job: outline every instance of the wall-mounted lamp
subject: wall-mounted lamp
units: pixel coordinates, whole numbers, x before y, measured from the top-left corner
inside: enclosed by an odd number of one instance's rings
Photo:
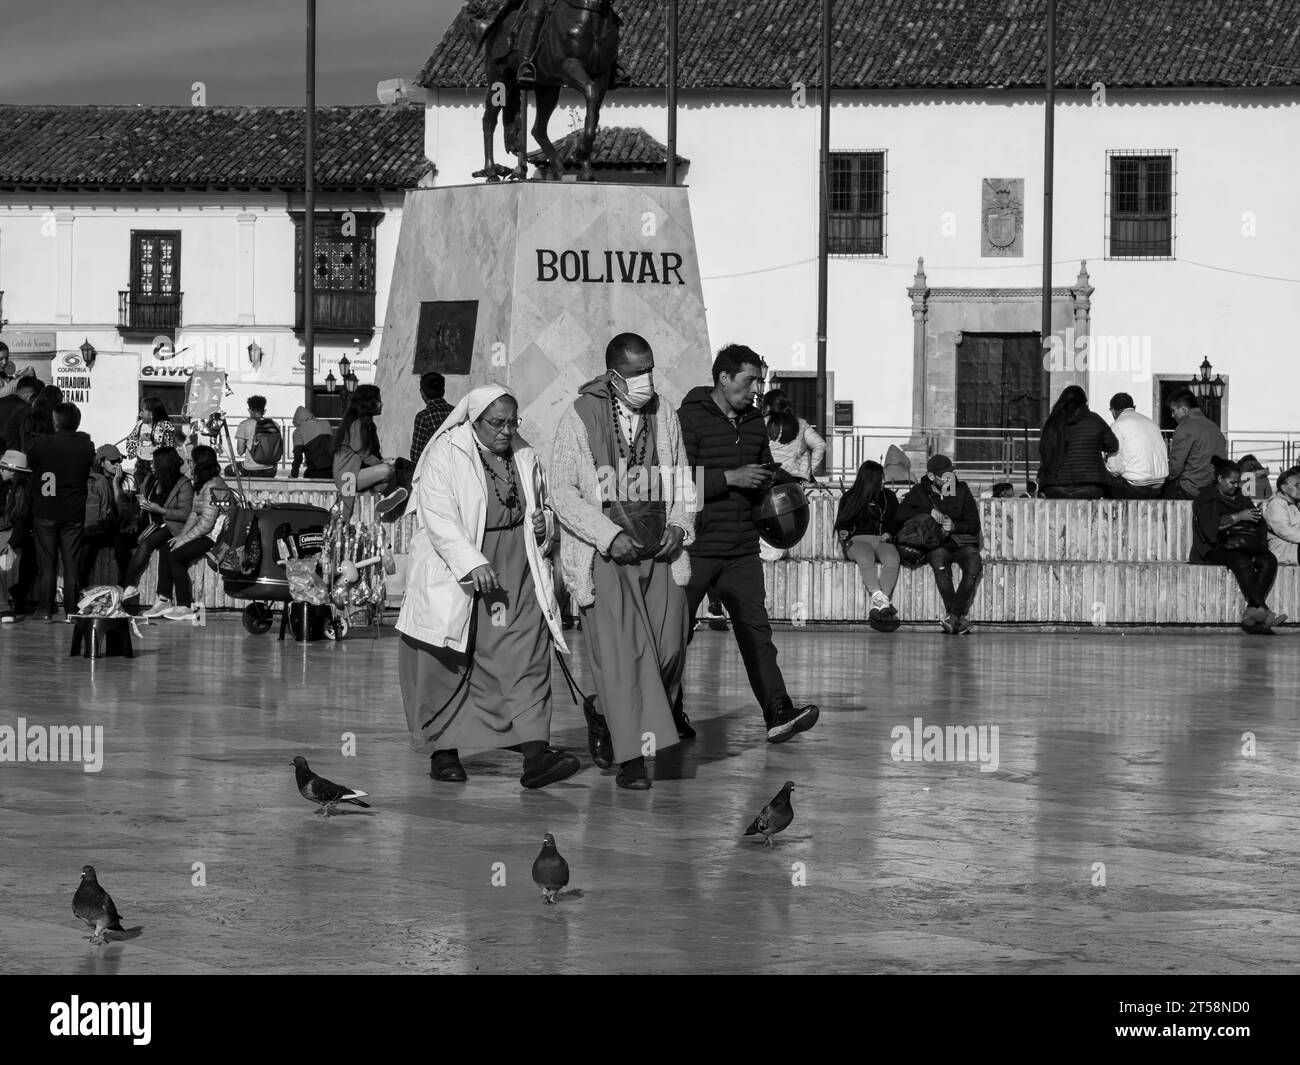
[[[92,369],[97,357],[97,351],[86,337],[79,349],[85,365],[88,371]]]
[[[254,370],[260,370],[263,359],[263,351],[255,340],[247,346],[247,350],[250,362]]]

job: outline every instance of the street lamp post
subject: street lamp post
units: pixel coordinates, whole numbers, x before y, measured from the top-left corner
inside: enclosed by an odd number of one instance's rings
[[[1221,402],[1226,390],[1226,384],[1220,373],[1211,378],[1213,367],[1206,356],[1199,368],[1198,375],[1189,382],[1189,387],[1197,397],[1207,416],[1217,424],[1221,421]]]

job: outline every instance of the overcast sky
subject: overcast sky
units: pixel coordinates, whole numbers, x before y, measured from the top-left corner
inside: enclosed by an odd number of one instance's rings
[[[206,104],[301,104],[305,97],[306,0],[1,0],[0,103],[190,104],[194,81],[206,84]],[[317,0],[317,101],[320,105],[377,103],[376,83],[394,77],[413,79],[463,3],[458,0]]]

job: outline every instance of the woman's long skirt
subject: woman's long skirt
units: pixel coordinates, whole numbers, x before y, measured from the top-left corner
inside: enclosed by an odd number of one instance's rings
[[[536,596],[525,545],[531,530],[522,522],[512,528],[486,531],[483,552],[497,573],[502,590],[476,598],[473,636],[469,654],[432,646],[403,635],[399,649],[399,677],[413,748],[424,753],[453,749],[464,755],[549,739],[551,711],[550,659],[551,635]]]

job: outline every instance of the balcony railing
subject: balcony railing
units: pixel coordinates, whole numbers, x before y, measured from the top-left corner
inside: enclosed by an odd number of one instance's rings
[[[372,333],[375,327],[375,291],[327,290],[315,290],[314,295],[315,312],[313,322],[315,333]],[[301,333],[305,328],[303,291],[296,291],[295,331]]]
[[[118,330],[126,332],[153,332],[162,333],[173,332],[181,325],[182,292],[164,296],[146,295],[131,291],[119,291],[119,313]]]

